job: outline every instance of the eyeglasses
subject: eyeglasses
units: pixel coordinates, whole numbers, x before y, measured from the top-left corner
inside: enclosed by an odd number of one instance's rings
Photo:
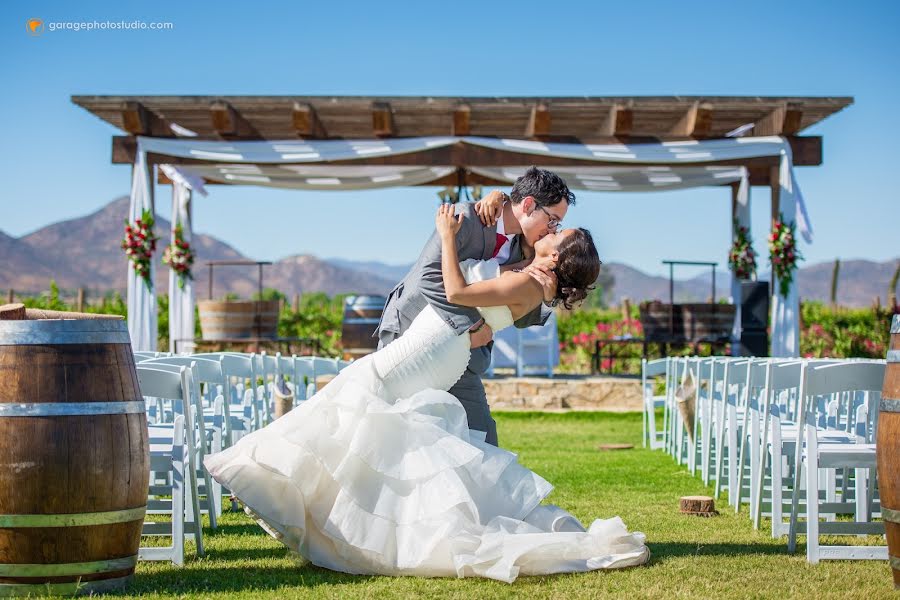
[[[561,224],[561,219],[548,211],[543,207],[539,205],[536,205],[538,209],[540,209],[548,217],[548,221],[547,225],[548,229],[555,232]]]

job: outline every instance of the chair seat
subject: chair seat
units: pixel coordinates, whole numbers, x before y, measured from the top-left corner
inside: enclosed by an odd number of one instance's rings
[[[876,450],[875,444],[829,443],[817,447],[818,465],[821,468],[845,467],[854,468],[874,468],[876,464]],[[804,459],[808,454],[804,452]]]

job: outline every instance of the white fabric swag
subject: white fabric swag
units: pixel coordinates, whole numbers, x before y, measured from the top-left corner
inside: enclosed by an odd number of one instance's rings
[[[155,351],[157,346],[157,311],[155,290],[147,286],[144,280],[137,275],[133,267],[133,263],[129,259],[127,278],[127,312],[128,328],[133,351]],[[155,216],[153,190],[152,169],[148,169],[145,152],[139,148],[133,168],[131,198],[128,219],[130,223],[141,217],[145,209]],[[157,257],[153,256],[150,268],[150,282],[154,281]]]
[[[193,279],[184,277],[183,286],[178,286],[178,277],[174,269],[169,269],[169,352],[193,352],[195,348],[194,340],[194,324],[195,293]],[[174,240],[176,226],[181,224],[183,240],[190,244],[192,240],[192,189],[204,196],[207,195],[202,179],[170,165],[161,165],[162,170],[173,183],[171,230],[171,239]]]
[[[324,165],[325,162],[414,153],[461,143],[534,156],[527,162],[540,165],[542,157],[563,157],[607,163],[602,166],[552,167],[574,189],[594,191],[644,191],[701,187],[739,182],[738,207],[735,215],[740,225],[750,226],[750,189],[747,171],[742,167],[708,165],[716,162],[771,156],[779,157],[780,171],[779,208],[788,221],[796,219],[798,231],[808,243],[812,241],[812,226],[794,174],[790,144],[780,137],[766,137],[636,144],[565,144],[468,136],[405,138],[379,140],[269,141],[218,142],[201,140],[139,137],[130,214],[140,213],[140,207],[152,205],[152,180],[146,166],[146,153],[164,157],[189,158],[204,161],[187,167],[162,166],[176,186],[189,191],[202,189],[203,179],[225,183],[298,189],[337,190],[370,189],[427,184],[455,172],[453,165],[425,167],[414,166]],[[787,297],[781,298],[773,281],[772,356],[797,356],[799,351],[799,306],[795,280]],[[152,292],[134,287],[131,269],[129,277],[129,328],[135,349],[150,349],[150,331],[155,331],[155,298]],[[472,172],[511,183],[528,167],[469,168]],[[182,292],[179,307],[178,332],[178,339],[192,337],[193,315]],[[739,285],[732,276],[732,297],[739,303]],[[190,236],[189,208],[183,222],[185,236]],[[175,339],[175,319],[170,320],[170,335]],[[739,311],[733,334],[739,335]]]

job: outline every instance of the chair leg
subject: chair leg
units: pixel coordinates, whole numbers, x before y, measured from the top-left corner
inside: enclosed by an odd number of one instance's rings
[[[780,443],[776,446],[773,439],[771,462],[771,492],[772,538],[780,538],[783,521],[783,498],[782,491],[783,473],[782,469],[783,465],[782,457],[780,453]]]
[[[807,530],[806,534],[807,540],[807,559],[810,564],[817,564],[819,561],[819,541],[818,537],[819,531],[819,482],[818,467],[814,457],[811,457],[807,464],[807,487],[806,500]],[[796,536],[797,532],[795,530],[794,535],[794,542],[796,545]]]

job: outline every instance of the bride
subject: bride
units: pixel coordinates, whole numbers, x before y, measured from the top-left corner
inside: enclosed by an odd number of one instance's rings
[[[642,533],[629,533],[619,517],[595,520],[586,530],[573,515],[556,506],[540,503],[553,489],[547,481],[517,462],[515,454],[484,443],[484,433],[468,429],[465,410],[448,391],[465,370],[469,357],[469,335],[458,335],[428,307],[422,311],[405,334],[379,351],[355,361],[312,398],[268,426],[245,437],[227,450],[205,457],[209,474],[236,495],[269,533],[316,565],[347,573],[422,576],[485,577],[512,583],[519,575],[539,575],[633,566],[645,563],[650,555]],[[449,301],[477,308],[495,333],[535,307],[544,299],[541,286],[529,275],[511,270],[502,273],[496,260],[458,262],[454,235],[461,225],[450,204],[439,208],[435,223],[442,240],[442,270]],[[600,262],[591,236],[585,229],[569,229],[545,237],[535,244],[535,264],[555,266],[559,299],[567,309],[585,297],[598,274]]]

